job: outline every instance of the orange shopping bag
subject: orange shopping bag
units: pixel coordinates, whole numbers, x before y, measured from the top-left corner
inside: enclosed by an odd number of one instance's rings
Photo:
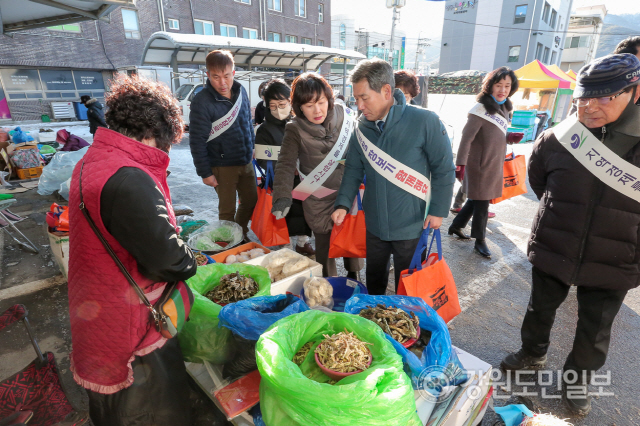
[[[457,290],[451,271],[442,256],[441,235],[439,229],[434,232],[425,262],[420,262],[422,253],[427,247],[429,232],[429,226],[423,233],[415,252],[409,270],[402,271],[397,294],[421,298],[435,310],[447,323],[461,312]],[[437,245],[437,253],[430,253],[435,238]]]
[[[366,228],[364,212],[362,208],[361,196],[359,189],[356,199],[357,205],[346,216],[342,225],[338,226],[334,225],[331,234],[330,241],[329,258],[337,258],[341,257],[352,258],[366,258]]]
[[[287,225],[285,219],[276,220],[271,211],[273,202],[272,197],[272,186],[274,174],[272,161],[268,161],[266,175],[263,180],[264,186],[258,188],[258,199],[252,217],[251,224],[251,228],[263,245],[268,247],[281,245],[289,243],[289,235]]]
[[[526,180],[526,167],[525,156],[521,155],[515,156],[513,152],[511,154],[507,155],[504,164],[503,185],[502,196],[499,198],[493,199],[489,202],[492,204],[496,204],[504,200],[527,193]]]

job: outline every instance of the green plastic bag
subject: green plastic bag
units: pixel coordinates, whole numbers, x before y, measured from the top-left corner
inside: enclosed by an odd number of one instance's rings
[[[335,312],[330,313],[312,310],[282,318],[270,327],[259,339],[256,346],[257,363],[262,379],[260,385],[260,403],[263,419],[267,426],[310,425],[346,426],[359,425],[419,425],[420,421],[417,415],[414,394],[410,379],[404,372],[401,358],[376,324],[359,316]],[[335,334],[347,329],[363,341],[374,344],[370,347],[373,358],[372,366],[363,372],[344,378],[334,385],[327,384],[328,378],[315,363],[313,350],[299,368],[292,360],[299,349],[310,340],[314,342],[313,349],[324,339],[323,334]]]
[[[204,295],[219,284],[220,278],[225,275],[237,272],[251,277],[259,284],[259,290],[256,296],[266,296],[270,295],[271,282],[268,271],[264,267],[242,264],[229,265],[216,263],[198,267],[196,275],[186,282],[194,293],[194,303],[189,318],[183,329],[178,336],[184,359],[190,362],[201,362],[205,360],[215,364],[225,364],[233,358],[235,350],[234,340],[231,331],[224,327],[219,327],[218,315],[223,307],[208,299]]]

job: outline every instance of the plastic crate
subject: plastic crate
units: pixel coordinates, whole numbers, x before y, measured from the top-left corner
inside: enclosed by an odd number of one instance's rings
[[[516,116],[521,117],[536,117],[536,116],[538,112],[537,110],[517,110],[513,112],[513,116],[516,117]]]
[[[508,132],[515,132],[524,133],[524,136],[521,142],[525,142],[534,139],[535,126],[512,126],[508,128]]]
[[[43,170],[43,166],[38,166],[40,167],[36,167],[23,169],[18,168],[16,171],[18,178],[22,180],[25,179],[31,179],[36,178],[41,176]]]
[[[531,126],[535,124],[536,116],[537,115],[529,116],[518,116],[514,115],[512,119],[512,125],[519,126]]]

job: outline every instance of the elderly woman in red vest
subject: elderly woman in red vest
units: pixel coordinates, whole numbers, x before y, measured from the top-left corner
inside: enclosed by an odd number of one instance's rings
[[[179,109],[168,88],[150,81],[121,77],[115,81],[107,98],[106,120],[110,128],[98,128],[92,145],[74,171],[70,187],[70,234],[69,299],[73,350],[71,356],[71,367],[76,381],[88,391],[92,421],[97,426],[123,426],[133,424],[163,426],[190,426],[188,380],[177,339],[167,340],[157,331],[148,311],[90,226],[80,210],[81,194],[88,213],[115,253],[152,303],[156,302],[168,282],[186,280],[195,274],[197,265],[193,254],[177,236],[176,223],[167,182],[168,153],[172,144],[181,141],[183,125]]]

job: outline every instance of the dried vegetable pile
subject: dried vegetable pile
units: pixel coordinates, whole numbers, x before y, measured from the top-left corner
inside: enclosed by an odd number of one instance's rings
[[[205,297],[219,304],[225,304],[232,303],[249,298],[258,293],[259,287],[254,279],[247,275],[243,275],[238,272],[222,276],[220,280],[220,284],[206,294]]]
[[[315,351],[321,363],[327,368],[340,373],[349,373],[367,369],[372,358],[371,351],[366,347],[373,344],[364,342],[357,338],[352,331],[350,334],[345,328],[345,331],[334,335],[324,335],[325,339],[317,347]]]
[[[312,347],[314,342],[307,342],[306,344],[302,346],[298,352],[294,355],[293,362],[299,366],[303,363],[306,358]]]
[[[208,262],[208,261],[207,257],[202,254],[196,254],[195,256],[197,263],[198,266],[202,266],[207,264]]]
[[[391,336],[395,340],[401,344],[406,342],[411,339],[417,338],[417,331],[419,327],[419,320],[412,311],[410,315],[401,309],[387,306],[383,304],[379,304],[375,307],[367,306],[367,308],[360,311],[359,316],[371,320],[380,326],[384,332]]]

